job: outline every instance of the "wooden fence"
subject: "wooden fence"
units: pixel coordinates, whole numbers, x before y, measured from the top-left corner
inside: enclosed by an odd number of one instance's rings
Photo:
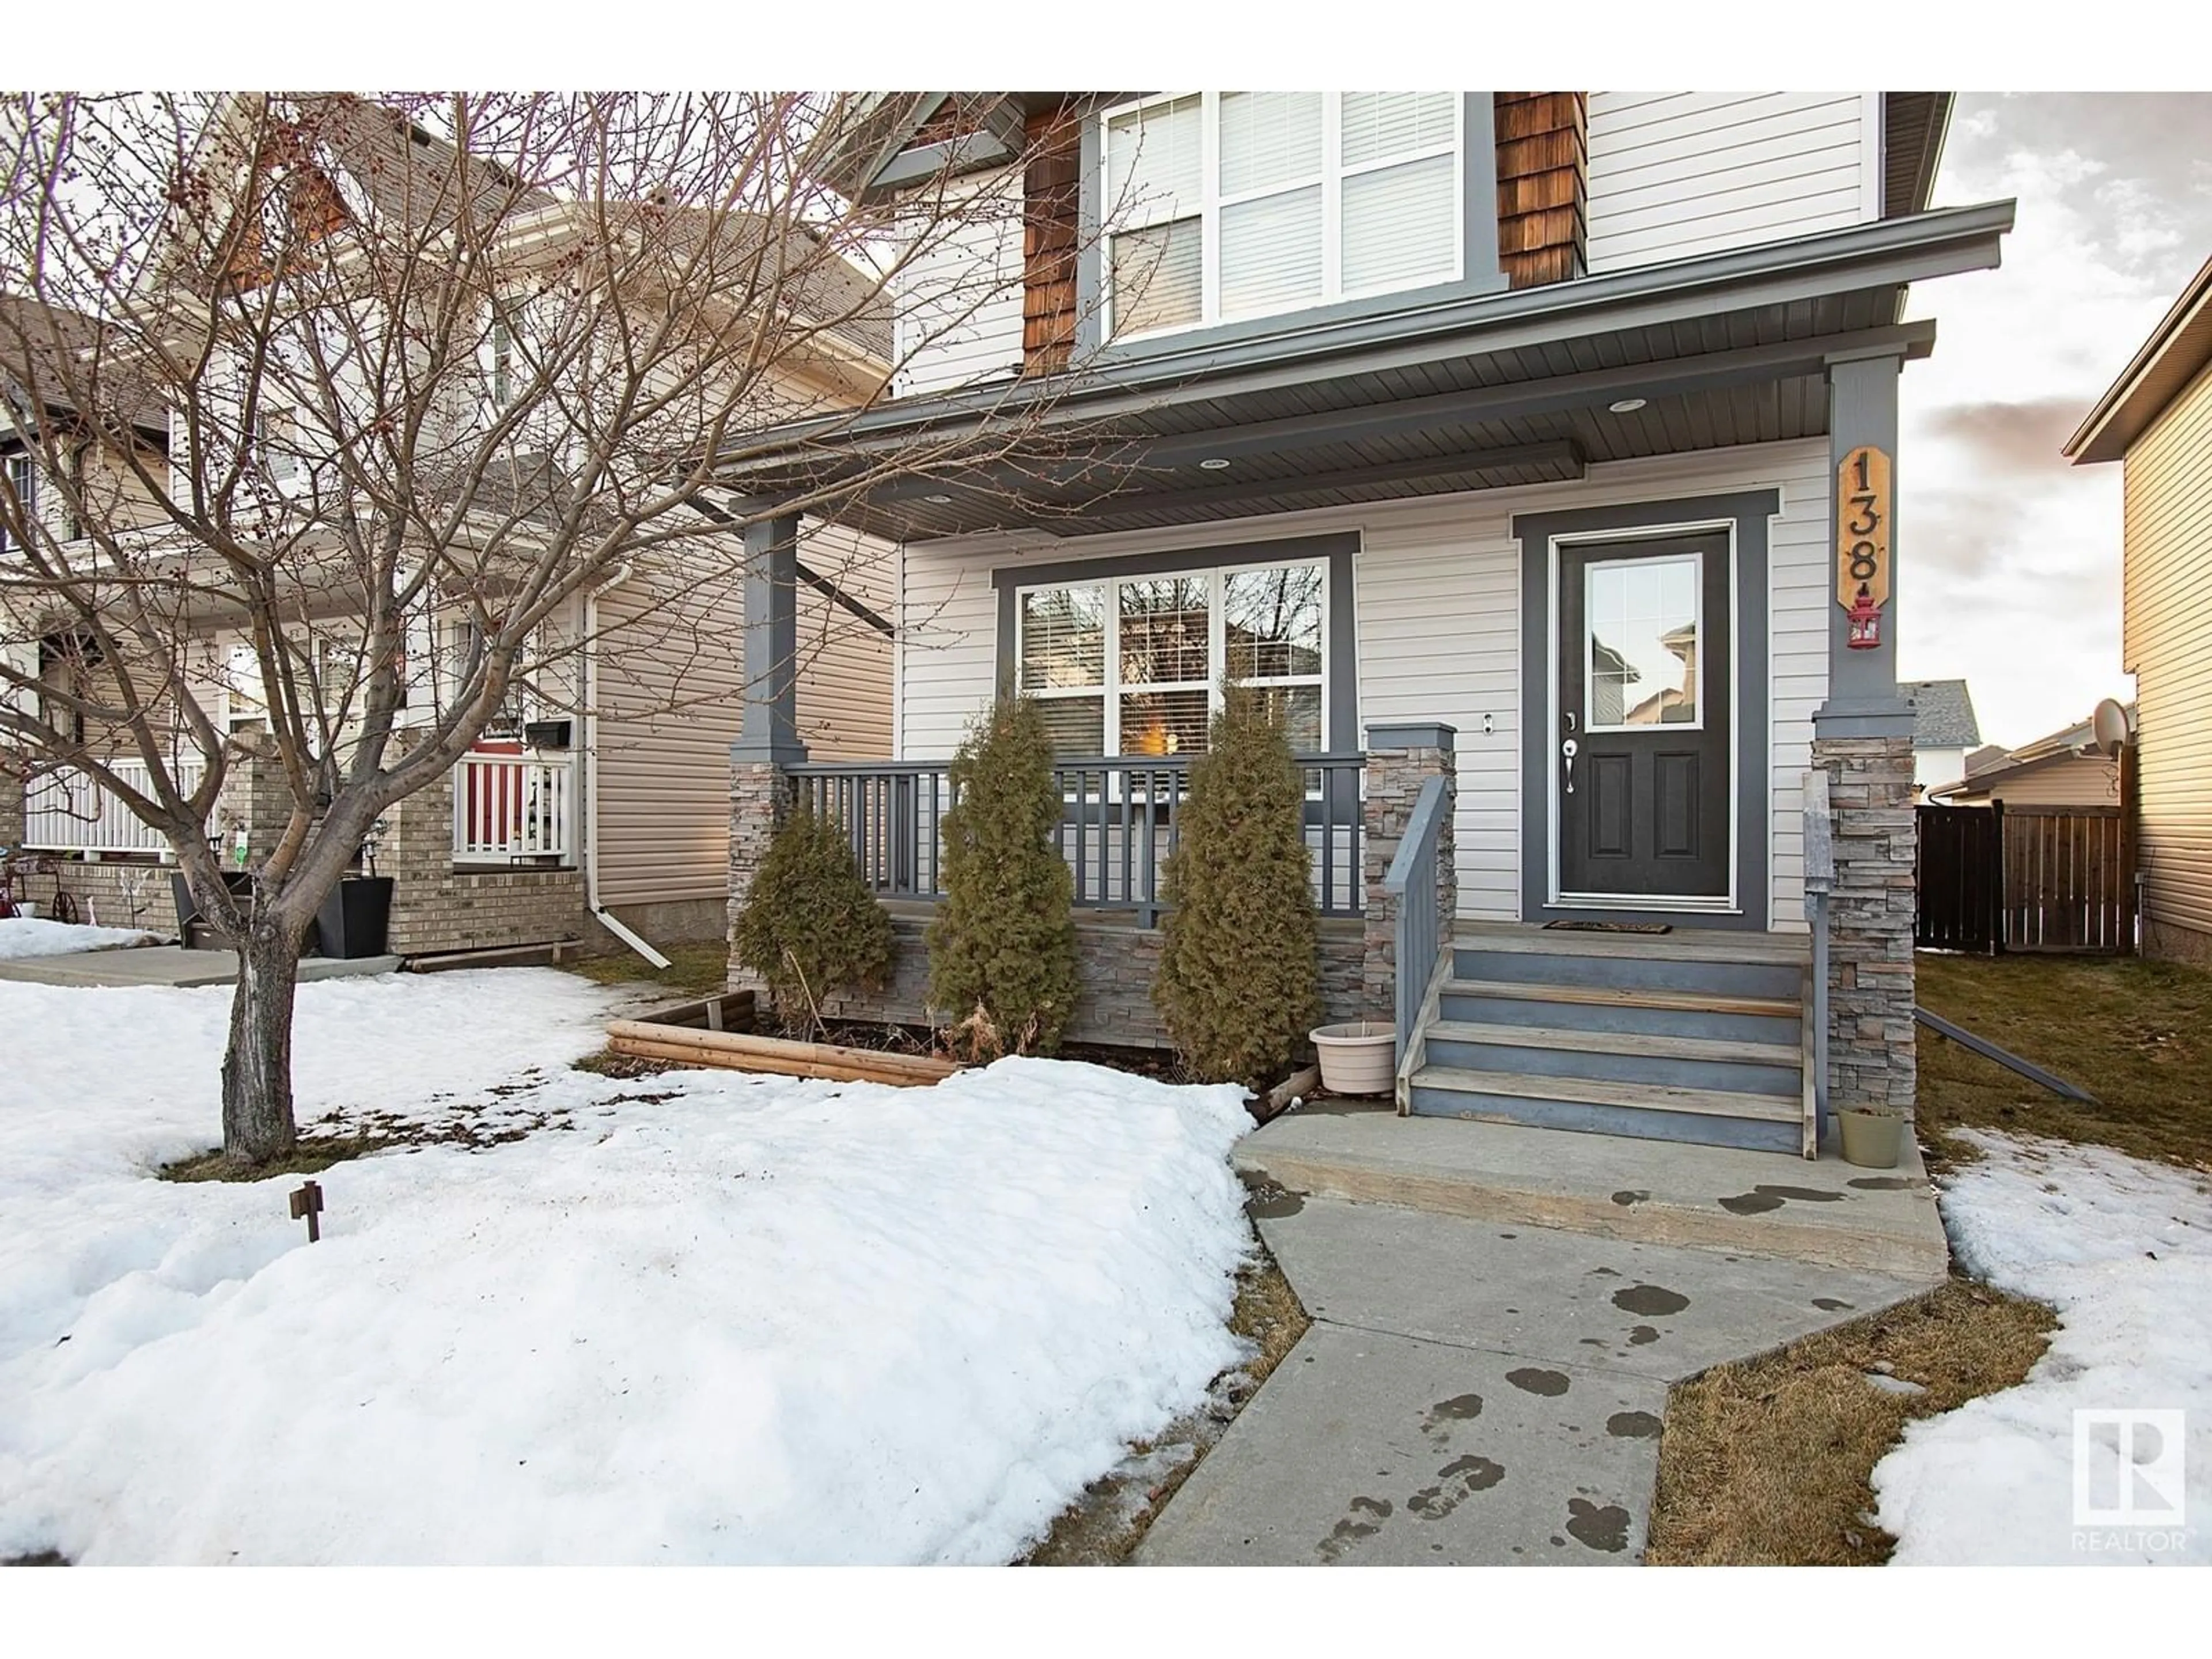
[[[1973,951],[2008,951],[2127,954],[2136,950],[2133,840],[2124,809],[2116,805],[2006,808],[2001,803],[1990,807],[1922,806],[1918,810],[1919,851],[1916,945]]]

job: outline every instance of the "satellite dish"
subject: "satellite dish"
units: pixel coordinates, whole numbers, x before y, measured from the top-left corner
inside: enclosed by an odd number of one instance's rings
[[[2128,720],[2124,705],[2108,696],[2096,706],[2092,717],[2093,745],[2100,755],[2113,755],[2125,743],[2129,735]]]

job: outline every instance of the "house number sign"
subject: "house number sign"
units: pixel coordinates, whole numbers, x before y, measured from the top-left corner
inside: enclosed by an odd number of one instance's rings
[[[1838,537],[1837,600],[1848,611],[1848,646],[1854,649],[1874,649],[1881,644],[1881,612],[1891,594],[1892,461],[1885,450],[1863,445],[1846,454],[1838,470],[1837,511]]]

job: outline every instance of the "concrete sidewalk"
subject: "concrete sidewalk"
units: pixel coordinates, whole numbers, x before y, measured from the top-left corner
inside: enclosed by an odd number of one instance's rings
[[[81,987],[155,986],[188,988],[232,984],[238,975],[238,956],[234,951],[185,950],[175,945],[148,945],[0,960],[0,981]],[[402,958],[388,955],[364,958],[302,957],[298,965],[301,982],[396,972]]]
[[[1261,1232],[1316,1322],[1152,1526],[1134,1559],[1145,1565],[1627,1564],[1639,1560],[1644,1546],[1668,1385],[1723,1361],[1751,1355],[1925,1291],[1941,1274],[1904,1276],[1288,1194],[1255,1207]]]

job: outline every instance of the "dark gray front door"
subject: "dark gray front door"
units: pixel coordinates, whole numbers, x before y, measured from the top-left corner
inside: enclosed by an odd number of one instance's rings
[[[1703,533],[1637,541],[1568,544],[1559,552],[1559,728],[1551,738],[1558,781],[1561,895],[1720,900],[1729,896],[1730,878],[1732,586],[1727,535]]]

